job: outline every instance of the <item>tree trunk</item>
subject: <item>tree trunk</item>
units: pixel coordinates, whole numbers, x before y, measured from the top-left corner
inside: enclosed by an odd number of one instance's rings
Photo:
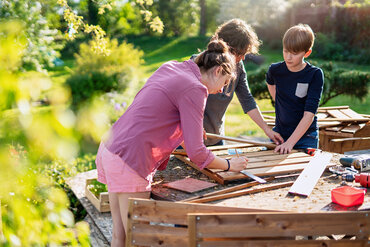
[[[199,0],[200,8],[200,26],[199,35],[201,36],[205,36],[207,27],[206,9],[206,0]]]

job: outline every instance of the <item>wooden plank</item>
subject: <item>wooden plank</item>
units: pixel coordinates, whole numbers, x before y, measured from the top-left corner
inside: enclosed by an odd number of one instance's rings
[[[130,198],[129,201],[129,213],[128,217],[133,223],[146,222],[153,222],[170,224],[187,225],[187,214],[194,212],[200,213],[213,212],[270,212],[273,210],[265,210],[252,208],[248,208],[228,207],[212,205],[192,203],[180,202],[176,202],[158,201],[146,199]]]
[[[241,138],[230,137],[226,136],[219,135],[210,133],[206,133],[207,137],[213,138],[217,138],[223,140],[227,140],[237,142],[252,144],[262,146],[264,146],[270,149],[273,149],[277,146],[273,143],[270,143],[254,141]]]
[[[213,146],[209,146],[206,148],[212,151],[212,152],[216,151],[220,151],[225,150],[239,148],[245,148],[254,147],[257,145],[249,144],[242,144],[238,143],[240,144],[221,145]],[[177,149],[173,151],[172,154],[177,155],[187,155],[186,150],[184,149]]]
[[[214,180],[220,184],[224,185],[225,181],[223,179],[213,172],[206,168],[202,169],[202,170],[187,157],[188,156],[175,155],[176,158],[184,162],[192,167],[197,170],[201,172],[210,178]]]
[[[346,127],[341,130],[341,132],[349,133],[353,134],[357,132],[360,128],[359,124],[351,124],[351,125]]]
[[[290,186],[294,183],[292,182],[283,182],[281,183],[273,184],[259,188],[251,188],[232,192],[224,194],[206,197],[207,198],[201,198],[190,201],[190,202],[199,203],[210,202],[225,199],[239,196],[244,195],[252,194],[261,192],[266,191],[282,188]]]
[[[302,157],[286,159],[278,160],[271,160],[267,162],[266,161],[256,162],[248,162],[247,169],[252,169],[266,167],[279,166],[291,164],[307,163],[313,158],[310,156],[305,156],[307,157]]]
[[[334,110],[347,109],[350,107],[348,106],[330,106],[328,107],[318,107],[318,110]]]
[[[325,111],[325,113],[321,112],[320,112],[316,114],[317,118],[320,119],[324,119],[329,116],[328,115]]]
[[[338,138],[342,137],[344,138],[349,137],[353,137],[353,135],[348,133],[344,133],[325,130],[320,130],[320,132],[323,136],[331,138]]]
[[[318,119],[317,121],[318,123],[323,122],[363,122],[361,123],[368,122],[370,119],[368,118],[350,118],[347,116],[343,114],[343,116],[341,117],[328,118],[322,119]],[[273,120],[265,120],[265,122],[273,122]],[[337,112],[334,114],[338,114]]]
[[[358,237],[357,239],[367,239],[370,234],[370,218],[369,211],[357,211],[347,212],[344,211],[340,212],[327,212],[305,213],[279,212],[251,213],[190,213],[187,218],[196,217],[196,224],[197,234],[203,238],[235,238],[258,237],[279,237],[304,236],[314,236],[312,235],[324,236],[334,234],[354,235]]]
[[[347,115],[343,114],[340,110],[336,109],[334,110],[327,110],[327,113],[333,117],[335,118],[344,119],[350,119]]]
[[[177,227],[160,225],[140,224],[135,224],[134,222],[132,229],[132,235],[131,244],[135,246],[188,246],[189,241],[188,240],[188,229],[184,227]]]
[[[189,202],[199,199],[211,196],[219,195],[231,192],[236,191],[250,187],[257,185],[261,184],[260,183],[256,181],[251,181],[253,182],[248,182],[243,184],[234,186],[232,187],[217,191],[204,194],[204,195],[194,197],[183,200],[180,202]],[[267,181],[271,181],[274,180],[274,177],[269,177],[264,179]]]
[[[330,161],[332,157],[332,154],[328,153],[316,152],[313,159],[309,162],[291,188],[290,187],[289,193],[297,194],[307,196],[309,196],[314,188],[325,169],[327,165]]]
[[[361,129],[357,131],[354,135],[354,137],[369,137],[370,135],[370,123],[367,123],[363,126],[361,126]]]
[[[282,154],[273,152],[268,154],[264,153],[266,151],[261,152],[261,155],[254,155],[254,153],[247,153],[249,152],[243,153],[239,153],[239,154],[248,158],[248,163],[257,162],[266,162],[280,160],[290,159],[306,157],[312,157],[307,154],[306,153],[295,150],[294,151],[296,152],[292,152],[288,154]],[[236,156],[234,155],[218,155],[218,156],[226,159],[227,158],[231,158]]]
[[[183,179],[164,184],[163,185],[163,186],[177,190],[183,191],[189,193],[193,193],[216,186],[217,184],[192,178],[187,178]]]
[[[307,164],[308,163],[304,163],[302,164],[294,164],[281,166],[271,167],[258,168],[252,169],[248,169],[248,171],[257,176],[267,176],[290,173],[299,172],[303,170]],[[246,178],[245,174],[237,173],[233,172],[232,174],[224,174],[227,173],[232,173],[230,172],[218,172],[220,173],[216,173],[226,181],[244,178]]]
[[[226,247],[224,246],[233,247],[239,247],[243,246],[254,247],[262,247],[266,246],[271,247],[324,247],[322,246],[329,247],[349,247],[347,246],[356,247],[362,247],[367,246],[367,240],[297,240],[293,241],[289,240],[249,240],[251,239],[243,240],[232,240],[221,240],[220,241],[214,240],[204,242],[200,242],[200,246],[205,247]],[[196,247],[197,245],[192,244],[191,247]]]
[[[355,137],[353,138],[333,139],[331,139],[330,146],[331,144],[330,149],[332,149],[334,153],[335,152],[342,153],[349,151],[370,149],[370,137]]]

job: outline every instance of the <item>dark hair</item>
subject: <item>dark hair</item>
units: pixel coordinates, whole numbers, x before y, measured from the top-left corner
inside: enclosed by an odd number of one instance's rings
[[[313,46],[315,37],[313,32],[310,26],[306,24],[298,24],[288,29],[284,35],[283,40],[283,47],[287,50],[291,52],[308,52],[312,47]]]
[[[235,69],[235,58],[230,54],[228,45],[222,40],[218,39],[212,39],[208,44],[207,49],[201,53],[195,58],[195,62],[198,66],[206,71],[216,66],[221,66],[223,75],[228,74],[234,77]]]
[[[224,40],[229,46],[231,51],[234,55],[244,55],[247,53],[252,53],[257,54],[259,47],[261,43],[252,27],[244,22],[243,20],[239,19],[231,19],[218,27],[214,37]]]

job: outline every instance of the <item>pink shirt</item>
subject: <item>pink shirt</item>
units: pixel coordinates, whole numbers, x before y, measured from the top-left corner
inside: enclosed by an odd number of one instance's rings
[[[112,127],[110,137],[106,143],[107,149],[113,153],[119,155],[125,163],[135,170],[144,178],[150,176],[163,163],[162,167],[167,165],[166,161],[173,150],[177,147],[184,141],[189,158],[201,169],[207,166],[215,157],[205,146],[203,142],[203,116],[208,94],[207,88],[200,82],[201,76],[199,68],[193,61],[189,60],[180,63],[175,61],[168,62],[162,65],[148,80],[144,87],[139,91],[131,105]]]

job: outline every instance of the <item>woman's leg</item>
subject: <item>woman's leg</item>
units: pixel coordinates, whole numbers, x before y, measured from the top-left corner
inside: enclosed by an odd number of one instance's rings
[[[111,247],[124,247],[125,245],[125,231],[123,226],[118,197],[118,193],[109,193],[109,201],[110,207],[113,223],[113,231],[112,236]]]
[[[150,199],[150,191],[147,192],[125,193],[109,193],[109,198],[111,207],[111,211],[113,222],[113,236],[111,246],[114,247],[120,247],[125,246],[125,240],[127,229],[127,223],[128,217],[127,219],[128,209],[128,198],[137,198]],[[111,203],[114,203],[113,207]]]

